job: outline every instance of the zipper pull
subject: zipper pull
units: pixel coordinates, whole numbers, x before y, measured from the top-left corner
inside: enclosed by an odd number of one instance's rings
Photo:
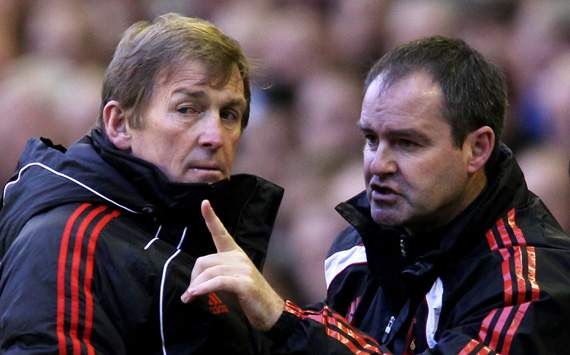
[[[381,340],[382,343],[386,343],[392,327],[396,318],[393,316],[392,315],[385,329],[384,334]]]

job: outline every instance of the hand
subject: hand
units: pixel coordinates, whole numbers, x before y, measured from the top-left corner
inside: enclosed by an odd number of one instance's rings
[[[191,280],[188,288],[181,297],[182,302],[187,303],[191,302],[195,297],[218,291],[228,291],[236,295],[243,310],[251,325],[256,329],[262,331],[268,330],[276,323],[284,309],[284,302],[281,298],[271,287],[246,254],[235,242],[217,216],[208,201],[204,200],[201,206],[202,215],[211,234],[218,253],[198,258],[191,275]]]

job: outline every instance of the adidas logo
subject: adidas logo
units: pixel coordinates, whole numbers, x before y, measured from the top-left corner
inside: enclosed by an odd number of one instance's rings
[[[228,306],[223,303],[223,302],[216,293],[213,292],[208,295],[208,304],[210,313],[215,315],[224,314],[229,312],[229,310]]]

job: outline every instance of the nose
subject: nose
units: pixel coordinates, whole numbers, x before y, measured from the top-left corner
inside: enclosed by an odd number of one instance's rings
[[[220,118],[215,114],[210,114],[202,119],[201,125],[199,129],[201,130],[199,138],[199,144],[204,147],[212,149],[216,149],[220,148],[223,144],[223,129]]]
[[[374,153],[372,160],[370,164],[370,172],[375,175],[382,176],[396,173],[398,169],[397,163],[394,156],[393,152],[384,144],[380,144]]]

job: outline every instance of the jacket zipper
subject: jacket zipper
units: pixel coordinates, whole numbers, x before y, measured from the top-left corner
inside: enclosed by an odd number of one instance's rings
[[[381,340],[381,341],[384,345],[388,339],[388,337],[391,331],[395,318],[394,316],[391,316],[387,325],[385,329],[384,334]]]
[[[400,248],[401,256],[405,258],[407,257],[407,248],[406,241],[407,243],[406,237],[405,235],[401,235],[400,238]]]

